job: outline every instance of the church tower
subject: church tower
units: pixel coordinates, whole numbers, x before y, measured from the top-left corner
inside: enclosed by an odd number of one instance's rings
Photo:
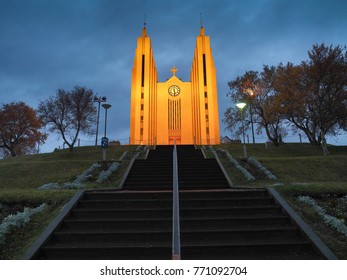
[[[209,37],[204,35],[204,27],[200,28],[200,34],[197,38],[191,70],[190,81],[184,82],[176,76],[177,68],[171,67],[172,77],[164,82],[159,82],[150,39],[144,26],[142,36],[138,38],[132,74],[130,128],[130,144],[151,145],[162,145],[173,144],[174,140],[179,144],[195,144],[199,145],[220,144],[216,74]]]
[[[153,145],[155,144],[157,121],[157,105],[156,101],[157,93],[157,87],[156,87],[158,76],[153,55],[150,38],[147,35],[146,27],[144,27],[142,31],[142,37],[139,37],[137,41],[137,46],[135,54],[134,66],[132,72],[131,102],[130,119],[130,144]]]

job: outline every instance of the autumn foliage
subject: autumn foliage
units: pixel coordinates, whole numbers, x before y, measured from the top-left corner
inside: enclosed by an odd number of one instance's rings
[[[322,144],[324,154],[328,152],[325,146],[325,135],[337,135],[341,129],[346,129],[347,117],[347,55],[346,48],[338,46],[315,45],[308,53],[308,59],[297,65],[290,63],[273,66],[264,66],[261,72],[250,71],[228,83],[230,90],[229,95],[234,103],[242,101],[247,102],[249,110],[246,117],[246,125],[250,125],[250,113],[253,113],[253,121],[257,126],[259,132],[265,130],[269,140],[277,146],[288,133],[290,128],[294,133],[298,132],[305,134],[310,143],[316,146]],[[231,106],[225,113],[224,121],[230,130],[235,130],[239,121],[239,112]],[[236,134],[241,133],[237,129]]]
[[[15,156],[30,153],[37,147],[37,144],[43,144],[47,137],[48,136],[40,131],[42,124],[38,118],[35,110],[28,106],[23,102],[12,103],[3,105],[0,110],[0,147],[2,150],[4,156]]]

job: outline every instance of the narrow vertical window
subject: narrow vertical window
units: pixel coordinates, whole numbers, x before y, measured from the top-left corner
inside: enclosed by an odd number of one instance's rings
[[[142,62],[141,77],[141,85],[143,88],[144,84],[144,76],[145,72],[144,74],[145,68],[145,55],[142,55]]]
[[[203,70],[204,82],[204,86],[208,85],[207,84],[206,69],[206,57],[204,53],[203,56]]]

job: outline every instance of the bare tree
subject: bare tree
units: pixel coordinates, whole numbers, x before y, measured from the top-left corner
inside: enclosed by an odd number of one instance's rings
[[[59,133],[72,152],[76,143],[79,133],[92,134],[94,125],[96,121],[96,110],[93,103],[93,98],[95,95],[92,90],[80,86],[76,86],[70,91],[66,91],[58,88],[56,95],[47,99],[46,101],[40,102],[38,111],[40,117],[45,125],[48,126],[50,131]]]

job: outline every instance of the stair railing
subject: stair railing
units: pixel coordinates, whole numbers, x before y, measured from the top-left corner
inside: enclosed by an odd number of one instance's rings
[[[177,155],[176,140],[174,140],[173,159],[173,220],[172,229],[173,227],[172,234],[172,259],[175,260],[180,260],[181,258],[180,232],[180,224],[179,203],[179,194],[178,173],[178,164]]]

